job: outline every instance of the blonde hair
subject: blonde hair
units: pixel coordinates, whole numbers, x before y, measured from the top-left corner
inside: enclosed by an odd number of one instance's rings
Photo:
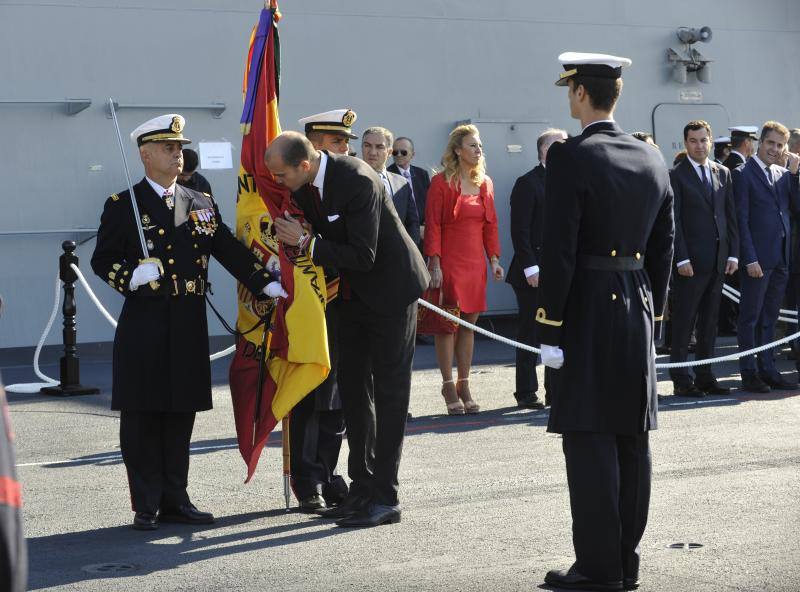
[[[447,183],[457,186],[460,185],[460,178],[459,159],[455,151],[457,147],[461,149],[463,140],[466,136],[473,135],[479,138],[479,129],[475,126],[470,124],[458,125],[450,134],[447,145],[442,157],[441,162],[443,168],[442,172]],[[469,177],[474,184],[479,187],[483,184],[486,171],[486,165],[484,156],[482,154],[477,165],[470,170]]]

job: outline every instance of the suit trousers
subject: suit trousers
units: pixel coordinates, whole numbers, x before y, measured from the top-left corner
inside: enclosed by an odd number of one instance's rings
[[[339,387],[345,415],[349,451],[348,470],[351,481],[350,493],[366,497],[377,503],[391,505],[398,504],[398,475],[410,397],[411,375],[415,341],[417,305],[416,301],[400,309],[379,313],[371,309],[354,294],[352,300],[344,300],[341,304]]]
[[[190,500],[187,492],[190,442],[196,413],[145,412],[122,410],[120,414],[120,441],[122,456],[127,471],[133,511],[155,513],[160,509],[167,509],[188,504]]]
[[[625,578],[638,578],[640,559],[640,543],[648,518],[652,471],[648,432],[632,435],[586,432],[564,432],[563,437],[563,449],[565,457],[573,523],[572,529],[577,571],[597,581],[619,581]]]
[[[771,269],[763,269],[763,278],[752,278],[744,271],[740,272],[741,292],[740,307],[737,331],[739,351],[745,351],[770,342],[774,340],[775,327],[784,297],[788,280],[788,272],[785,264]],[[758,354],[747,356],[739,359],[741,373],[752,373],[758,371],[761,375],[776,379],[779,375],[774,363],[773,351],[769,349]]]
[[[514,286],[514,291],[517,299],[519,312],[517,341],[537,347],[540,345],[537,335],[537,324],[535,320],[536,311],[538,304],[538,288],[527,286],[522,288]],[[517,399],[535,395],[538,389],[538,379],[536,370],[539,360],[539,355],[517,348],[516,353],[516,390],[514,394]],[[548,397],[551,393],[550,369],[545,367],[545,390]]]
[[[346,486],[341,478],[334,474],[341,447],[344,430],[344,416],[342,410],[317,410],[313,391],[299,402],[291,412],[290,428],[291,472],[293,489],[298,499],[303,499],[318,493],[333,502],[337,497],[330,489],[337,486],[344,488],[346,495]]]
[[[724,274],[714,271],[708,272],[696,272],[691,278],[675,274],[673,288],[673,304],[671,320],[671,329],[672,333],[670,362],[685,362],[688,357],[688,348],[692,331],[696,326],[696,340],[695,359],[707,359],[713,357],[718,324],[719,308]],[[669,373],[671,378],[676,385],[686,386],[692,383],[688,368],[672,368]],[[698,383],[708,383],[714,380],[710,364],[693,368]]]

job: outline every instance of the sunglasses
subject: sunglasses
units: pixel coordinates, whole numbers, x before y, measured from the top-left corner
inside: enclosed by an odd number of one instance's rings
[[[409,152],[408,150],[402,149],[400,150],[393,150],[392,153],[393,156],[397,156],[399,155],[404,156],[402,157],[408,156]]]

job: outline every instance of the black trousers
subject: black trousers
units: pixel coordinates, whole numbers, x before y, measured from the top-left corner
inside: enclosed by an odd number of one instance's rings
[[[344,415],[342,409],[328,410],[317,410],[315,395],[311,392],[292,409],[290,427],[291,473],[294,492],[299,500],[317,494],[323,495],[327,501],[336,502],[342,497],[339,493],[343,488],[345,496],[347,491],[346,485],[341,477],[335,474],[344,431]]]
[[[693,328],[696,329],[696,338],[695,359],[707,359],[713,357],[717,332],[724,274],[716,272],[696,272],[691,278],[675,274],[673,288],[673,305],[671,317],[671,328],[672,332],[670,362],[685,362],[688,357],[688,348]],[[670,368],[670,376],[675,384],[687,385],[692,383],[688,368]],[[710,364],[693,367],[697,382],[706,383],[714,380]]]
[[[538,289],[529,286],[521,288],[514,286],[513,288],[517,299],[519,312],[517,341],[537,347],[540,345],[537,333],[537,325],[535,318],[536,310],[538,306]],[[539,385],[536,370],[539,360],[539,355],[516,348],[516,390],[514,394],[517,399],[529,397],[536,394]],[[551,396],[551,378],[550,368],[545,368],[545,384],[546,400]]]
[[[190,503],[187,491],[189,463],[189,447],[196,413],[175,413],[130,411],[122,410],[120,416],[120,441],[123,460],[127,471],[133,511],[154,513],[160,509],[172,508]]]
[[[398,503],[398,475],[410,396],[411,375],[416,329],[417,306],[415,302],[399,310],[378,314],[354,296],[352,300],[343,300],[341,308],[339,379],[339,387],[345,414],[349,449],[348,472],[352,482],[350,488],[351,494],[367,497],[380,504],[394,505]]]
[[[565,457],[573,523],[573,541],[576,558],[576,567],[579,572],[597,581],[619,581],[625,578],[638,578],[640,559],[640,543],[647,522],[651,487],[651,459],[648,433],[631,435],[585,432],[565,432],[563,436],[563,449]]]

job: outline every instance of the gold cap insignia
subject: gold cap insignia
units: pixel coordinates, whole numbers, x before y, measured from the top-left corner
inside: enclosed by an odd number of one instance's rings
[[[179,116],[173,116],[172,123],[169,129],[175,133],[181,133],[184,127],[183,119]]]
[[[355,121],[357,116],[353,111],[348,109],[345,113],[342,118],[342,124],[347,127],[351,127]]]

